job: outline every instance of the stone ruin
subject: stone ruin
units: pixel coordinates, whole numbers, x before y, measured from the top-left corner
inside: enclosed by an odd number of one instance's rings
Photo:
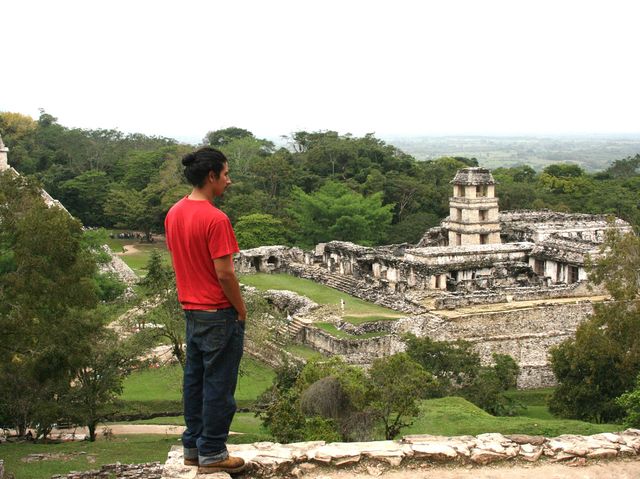
[[[547,358],[549,349],[574,334],[578,324],[593,312],[593,303],[607,299],[605,293],[589,284],[585,264],[588,257],[597,257],[607,229],[613,228],[623,233],[633,232],[631,226],[623,220],[602,215],[560,213],[549,211],[498,211],[498,200],[495,196],[495,181],[488,169],[466,168],[459,171],[452,181],[453,195],[450,199],[450,215],[437,227],[429,229],[417,245],[408,244],[367,247],[340,241],[317,245],[312,252],[278,245],[244,250],[236,257],[236,270],[242,274],[283,272],[318,282],[405,314],[404,318],[355,327],[345,322],[337,324],[355,335],[376,328],[384,335],[367,339],[338,339],[306,321],[293,338],[325,354],[340,354],[349,362],[367,365],[375,358],[404,350],[402,335],[408,332],[438,340],[463,339],[472,342],[484,362],[491,363],[493,353],[510,354],[521,366],[518,387],[539,387],[553,385],[554,379]]]
[[[503,463],[513,464],[517,462],[522,464],[561,463],[571,466],[583,466],[592,461],[628,458],[635,461],[640,453],[640,430],[628,429],[623,432],[594,434],[590,436],[566,435],[551,438],[521,434],[506,435],[495,433],[461,436],[408,435],[399,440],[345,443],[329,443],[318,441],[284,444],[267,442],[228,446],[231,454],[241,457],[248,463],[248,469],[238,477],[249,478],[290,477],[326,477],[319,474],[332,472],[336,469],[346,469],[362,475],[381,477],[399,467],[406,471],[407,477],[411,477],[411,471],[420,470],[424,472],[424,467],[463,466],[467,469]],[[172,446],[162,472],[161,479],[195,479],[205,476],[197,474],[196,466],[184,466],[182,446]],[[220,479],[231,478],[226,472],[208,476]],[[530,476],[538,477],[534,468]],[[437,478],[437,470],[433,470],[433,476]],[[474,471],[466,471],[471,478]]]

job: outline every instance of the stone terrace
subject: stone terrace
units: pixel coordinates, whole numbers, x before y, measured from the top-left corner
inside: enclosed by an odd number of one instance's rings
[[[640,430],[630,429],[620,433],[602,433],[589,436],[565,435],[553,438],[515,434],[506,436],[498,433],[451,437],[424,435],[405,436],[402,440],[348,443],[327,443],[321,441],[287,444],[265,442],[245,445],[229,445],[231,454],[244,458],[250,465],[247,471],[239,477],[249,478],[276,477],[301,477],[319,468],[348,468],[364,464],[377,466],[378,470],[388,470],[399,467],[410,469],[426,462],[455,465],[485,465],[496,462],[517,460],[526,462],[547,461],[583,464],[592,460],[628,457],[635,458],[640,454]],[[196,467],[184,466],[181,446],[174,446],[170,452],[161,479],[188,479],[209,477],[228,478],[226,472],[215,475],[198,475]]]

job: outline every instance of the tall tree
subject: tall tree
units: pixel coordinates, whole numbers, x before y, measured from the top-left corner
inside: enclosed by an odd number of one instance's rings
[[[0,174],[0,261],[2,271],[0,278],[0,329],[3,333],[3,340],[0,346],[0,375],[4,380],[0,382],[0,402],[8,405],[19,404],[18,395],[31,398],[28,408],[12,408],[19,416],[12,418],[19,429],[29,423],[39,424],[39,433],[46,435],[52,424],[63,412],[64,398],[68,397],[71,382],[77,370],[84,362],[94,334],[101,328],[100,319],[92,312],[97,302],[93,276],[96,268],[92,253],[83,242],[81,224],[61,209],[47,207],[40,196],[40,191],[30,180],[6,172]]]
[[[288,210],[299,227],[298,234],[298,242],[306,246],[333,240],[349,241],[366,245],[379,244],[384,237],[391,222],[393,205],[382,205],[382,192],[365,197],[336,182],[328,182],[313,194],[308,194],[298,188],[294,188],[292,192],[292,205]]]

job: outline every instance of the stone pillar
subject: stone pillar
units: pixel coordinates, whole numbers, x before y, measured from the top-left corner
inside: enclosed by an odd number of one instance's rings
[[[3,171],[7,170],[9,168],[8,161],[8,155],[7,155],[9,150],[4,144],[0,135],[0,172]]]

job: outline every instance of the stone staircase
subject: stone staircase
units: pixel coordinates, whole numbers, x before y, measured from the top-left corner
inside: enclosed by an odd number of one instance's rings
[[[308,323],[303,320],[299,318],[293,318],[292,321],[288,322],[284,328],[284,332],[286,336],[291,340],[295,339],[302,330]]]

